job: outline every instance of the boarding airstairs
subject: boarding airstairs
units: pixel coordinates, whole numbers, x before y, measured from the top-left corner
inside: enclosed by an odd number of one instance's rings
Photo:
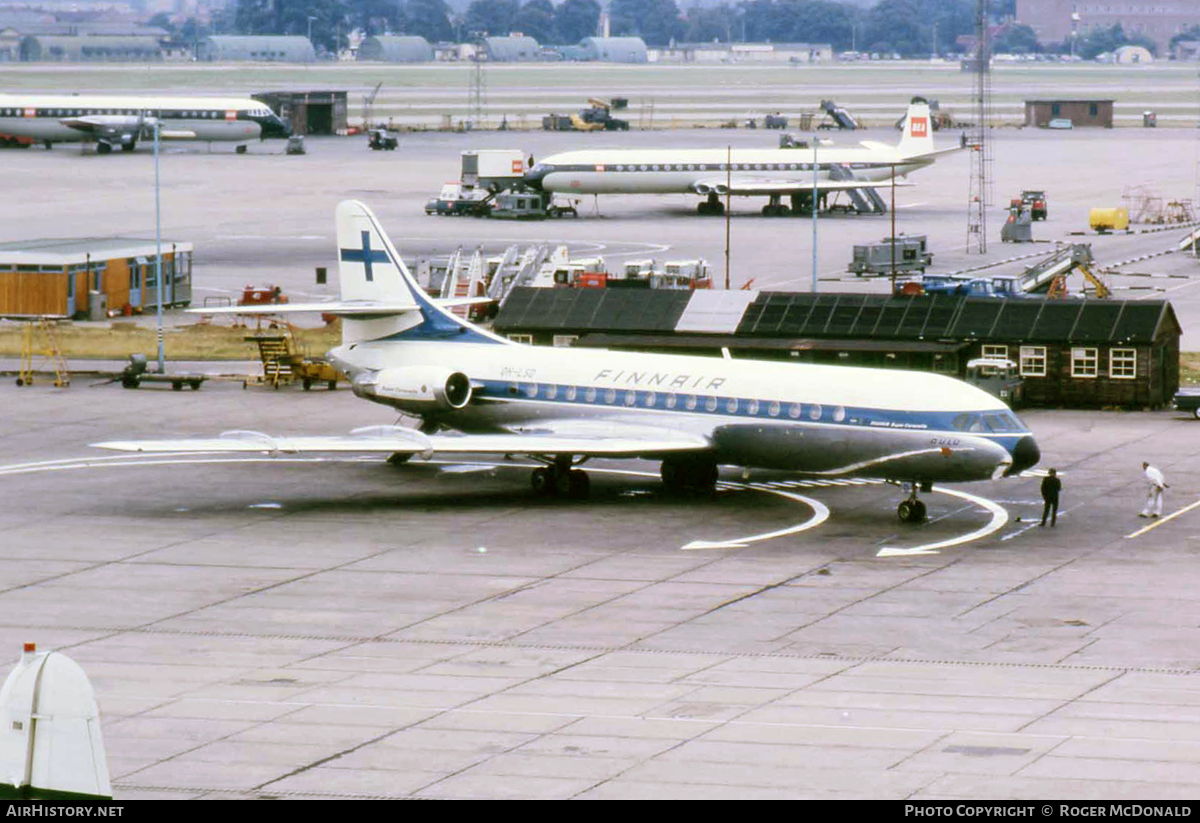
[[[1200,225],[1190,231],[1178,242],[1177,249],[1181,251],[1195,252],[1197,242],[1200,241]]]
[[[865,185],[860,189],[852,189],[844,190],[849,198],[856,212],[866,214],[882,214],[887,212],[887,205],[876,189]],[[852,169],[846,164],[833,164],[830,168],[830,179],[840,181],[857,179]]]
[[[550,253],[549,247],[543,244],[528,247],[514,261],[507,263],[502,262],[493,275],[488,290],[489,296],[503,303],[515,285],[529,285]],[[511,246],[509,252],[515,253],[516,246]],[[509,260],[509,255],[506,251],[505,260]]]
[[[477,248],[469,257],[465,257],[459,247],[452,257],[442,284],[440,296],[444,298],[460,298],[479,297],[484,295],[486,267],[482,250]],[[465,318],[469,315],[470,305],[464,304],[450,308],[455,315]]]
[[[1042,261],[1028,268],[1016,279],[1015,290],[1029,294],[1044,291],[1051,298],[1063,297],[1067,294],[1066,278],[1074,271],[1079,271],[1095,288],[1097,297],[1109,297],[1112,293],[1110,287],[1091,271],[1091,267],[1094,262],[1090,244],[1070,244],[1057,249],[1054,253]]]

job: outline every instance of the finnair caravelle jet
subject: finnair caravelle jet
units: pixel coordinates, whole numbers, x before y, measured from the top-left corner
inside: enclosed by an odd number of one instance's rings
[[[98,153],[107,154],[117,147],[132,152],[140,139],[152,140],[156,123],[160,128],[160,138],[166,140],[234,141],[244,143],[257,139],[290,136],[290,127],[265,104],[251,98],[195,98],[171,96],[51,95],[0,94],[0,139],[29,138],[49,149],[56,142],[96,141]]]
[[[355,395],[423,418],[419,429],[375,425],[340,436],[275,437],[252,432],[230,432],[217,438],[99,443],[99,447],[131,451],[255,452],[382,452],[398,463],[415,455],[521,454],[544,464],[532,472],[532,485],[539,493],[586,497],[589,476],[576,467],[590,459],[639,457],[661,462],[661,479],[671,489],[712,489],[721,465],[786,470],[823,478],[874,477],[912,484],[912,495],[898,507],[901,519],[922,521],[925,509],[916,492],[936,482],[967,482],[1009,476],[1037,464],[1040,454],[1032,433],[1000,400],[961,381],[929,373],[534,346],[514,343],[455,316],[446,307],[470,300],[434,301],[421,290],[371,211],[358,201],[344,201],[337,208],[340,302],[272,306],[272,312],[322,312],[343,317],[343,342],[328,355],[350,379]],[[225,309],[231,313],[262,313],[262,306]]]
[[[784,216],[790,211],[780,200],[789,196],[793,212],[812,210],[815,162],[817,166],[815,184],[820,202],[833,192],[893,186],[895,179],[932,164],[939,156],[962,150],[965,146],[936,150],[933,143],[929,104],[921,97],[911,99],[901,139],[896,146],[864,140],[859,148],[699,149],[593,149],[556,154],[536,163],[523,180],[529,186],[553,194],[697,194],[706,198],[697,205],[698,214],[724,214],[724,195],[769,197],[769,204],[762,209],[765,216]]]

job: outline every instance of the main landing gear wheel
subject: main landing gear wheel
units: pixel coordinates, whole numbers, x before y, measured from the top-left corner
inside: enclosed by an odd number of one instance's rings
[[[712,215],[719,216],[725,214],[725,206],[720,200],[718,195],[714,193],[709,193],[707,200],[700,202],[697,206],[697,212],[701,215]]]
[[[768,204],[762,208],[762,215],[766,217],[785,217],[789,215],[790,211],[789,207],[781,203],[781,195],[771,195]]]
[[[558,497],[575,500],[587,499],[590,493],[590,479],[586,471],[554,465],[535,468],[531,475],[531,485],[535,493],[541,496]]]
[[[669,457],[663,460],[660,470],[660,475],[668,492],[676,494],[692,492],[697,493],[710,493],[714,491],[719,474],[717,463],[707,456],[687,455]]]

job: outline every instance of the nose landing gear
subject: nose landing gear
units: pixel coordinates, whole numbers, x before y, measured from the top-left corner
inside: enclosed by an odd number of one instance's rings
[[[932,484],[912,482],[909,498],[901,502],[897,509],[897,515],[902,522],[909,523],[924,523],[927,515],[926,505],[918,497],[918,491],[930,491]]]

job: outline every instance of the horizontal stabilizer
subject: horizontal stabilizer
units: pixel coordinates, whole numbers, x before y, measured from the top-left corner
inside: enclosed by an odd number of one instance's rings
[[[358,301],[354,302],[329,301],[320,303],[288,303],[199,308],[187,309],[187,313],[209,315],[219,314],[238,315],[290,314],[318,313],[341,317],[376,317],[397,315],[420,310],[420,306],[413,302],[393,301],[385,302]],[[494,299],[487,297],[468,297],[470,298],[431,299],[430,302],[444,308],[489,303]]]
[[[405,302],[400,300],[385,302],[359,301],[344,302],[336,301],[317,303],[290,303],[194,308],[188,309],[186,313],[210,315],[217,314],[240,315],[289,314],[315,313],[346,317],[381,316],[396,315],[419,310],[419,306],[414,302]]]
[[[949,148],[927,151],[922,153],[903,156],[902,160],[907,161],[931,160],[940,157],[956,153],[970,148],[970,146],[956,146]]]

